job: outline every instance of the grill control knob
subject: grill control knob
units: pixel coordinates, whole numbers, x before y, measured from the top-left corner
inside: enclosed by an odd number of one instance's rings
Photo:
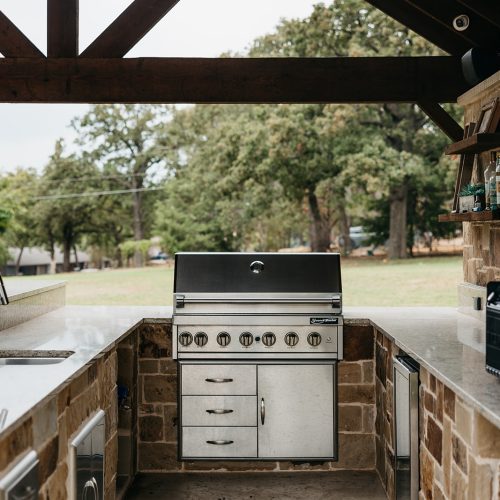
[[[269,347],[274,345],[276,341],[276,336],[271,332],[266,332],[262,337],[262,341],[265,346]]]
[[[318,346],[321,342],[322,339],[320,334],[316,332],[313,332],[308,335],[308,343],[312,346]]]
[[[188,346],[192,343],[193,339],[193,338],[190,332],[182,332],[179,336],[179,343],[183,346],[187,347]]]
[[[231,339],[230,335],[226,332],[220,332],[217,337],[217,341],[220,346],[224,347],[228,345],[230,343]]]
[[[203,332],[199,332],[194,336],[194,340],[195,344],[199,347],[202,347],[206,345],[208,341],[208,336]]]
[[[285,342],[288,346],[293,347],[297,345],[299,341],[299,336],[294,332],[290,332],[286,334],[285,338]]]
[[[253,343],[253,337],[251,333],[249,332],[243,332],[240,336],[239,338],[240,342],[243,346],[248,347]]]

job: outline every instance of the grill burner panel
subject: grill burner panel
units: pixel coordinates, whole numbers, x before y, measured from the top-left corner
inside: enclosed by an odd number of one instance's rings
[[[274,254],[218,253],[181,253],[176,255],[174,298],[174,357],[181,359],[270,359],[274,354],[279,359],[342,359],[343,347],[343,323],[341,314],[342,298],[341,293],[340,258],[338,254]]]

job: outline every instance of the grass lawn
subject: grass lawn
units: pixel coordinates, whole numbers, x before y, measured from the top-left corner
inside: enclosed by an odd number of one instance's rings
[[[411,259],[399,261],[387,261],[363,259],[344,259],[342,263],[344,306],[456,306],[456,284],[462,280],[462,259],[459,255],[453,257],[431,257]],[[173,268],[165,266],[138,269],[127,269],[92,272],[60,274],[53,276],[23,277],[8,279],[54,279],[67,281],[67,304],[78,305],[172,305]]]

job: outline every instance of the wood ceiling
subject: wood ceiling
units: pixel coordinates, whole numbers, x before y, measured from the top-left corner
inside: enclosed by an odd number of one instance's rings
[[[461,56],[472,47],[500,48],[500,11],[496,0],[366,0],[371,4],[438,46],[450,55],[438,57],[316,58],[245,59],[155,58],[122,58],[145,34],[177,4],[179,0],[136,0],[80,54],[78,48],[78,0],[47,0],[47,58],[0,10],[0,52],[6,57],[0,60],[0,102],[102,103],[121,102],[166,103],[224,103],[331,102],[344,103],[367,102],[416,102],[456,141],[462,130],[441,108],[438,103],[452,102],[468,88],[461,70]],[[453,18],[464,13],[470,18],[470,28],[461,32],[453,28]]]

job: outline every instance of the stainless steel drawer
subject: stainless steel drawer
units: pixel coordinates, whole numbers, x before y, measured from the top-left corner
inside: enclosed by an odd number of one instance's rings
[[[184,396],[182,399],[182,426],[257,426],[257,401],[256,396]]]
[[[182,427],[182,459],[195,458],[257,458],[257,427]]]
[[[256,395],[256,365],[233,365],[181,364],[181,371],[182,381],[181,394],[183,395]]]

